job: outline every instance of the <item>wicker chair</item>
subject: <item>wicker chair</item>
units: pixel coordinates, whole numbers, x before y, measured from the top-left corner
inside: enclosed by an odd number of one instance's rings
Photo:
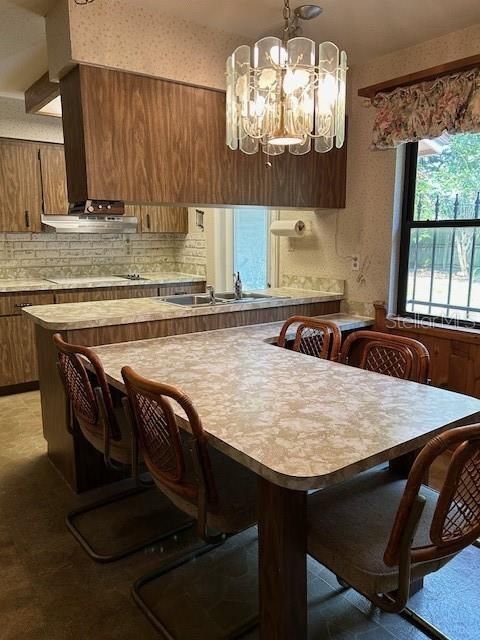
[[[87,553],[97,562],[111,562],[127,556],[179,531],[191,526],[191,521],[186,521],[184,526],[154,536],[112,554],[101,554],[96,551],[75,525],[76,518],[84,514],[150,489],[152,484],[142,483],[138,476],[138,453],[136,444],[122,407],[115,409],[101,361],[95,353],[87,347],[70,344],[64,341],[60,334],[54,334],[53,340],[58,352],[57,365],[70,408],[70,423],[69,430],[73,437],[83,436],[95,449],[103,454],[106,467],[115,470],[124,470],[130,468],[131,476],[135,479],[136,486],[94,503],[70,512],[66,517],[66,523],[68,528]],[[95,374],[90,376],[85,366],[88,360]],[[91,380],[95,379],[95,387]]]
[[[433,438],[421,451],[414,463],[406,481],[387,469],[375,468],[339,485],[309,496],[309,518],[308,553],[338,576],[340,584],[350,585],[382,609],[389,612],[401,612],[417,626],[433,638],[445,640],[446,636],[407,607],[411,583],[441,568],[460,551],[474,542],[480,533],[480,423],[464,427],[455,428]],[[439,494],[422,483],[432,463],[449,448],[455,449]]]
[[[332,322],[304,316],[291,316],[284,324],[282,328],[277,342],[278,346],[285,348],[287,343],[287,337],[289,329],[295,324],[300,325],[296,328],[293,350],[308,355],[324,359],[337,360],[342,338],[341,332],[336,324]]]
[[[165,626],[143,599],[140,591],[143,586],[195,557],[202,555],[224,541],[227,535],[232,535],[256,524],[256,475],[209,445],[199,416],[190,399],[180,390],[172,386],[153,381],[140,376],[129,367],[124,367],[122,371],[128,398],[125,402],[146,465],[157,487],[181,510],[196,519],[198,535],[207,543],[201,550],[141,578],[135,583],[132,592],[134,600],[153,625],[167,637],[172,638]],[[180,429],[173,408],[175,404],[186,417],[182,419],[185,429]],[[256,621],[251,620],[242,627],[241,633],[255,625]]]
[[[352,351],[356,350],[359,358],[359,368],[399,378],[406,379],[422,383],[429,383],[430,356],[425,346],[417,340],[407,337],[373,331],[361,330],[350,334],[344,342],[339,359],[343,364],[351,364]]]

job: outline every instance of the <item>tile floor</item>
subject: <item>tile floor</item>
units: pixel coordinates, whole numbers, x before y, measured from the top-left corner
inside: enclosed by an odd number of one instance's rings
[[[180,534],[177,540],[170,540],[114,564],[102,565],[91,561],[65,528],[64,515],[70,509],[95,497],[73,495],[48,462],[42,435],[38,392],[0,398],[0,640],[152,640],[158,636],[132,602],[129,592],[134,580],[185,549],[198,544],[191,531]],[[172,630],[177,630],[179,640],[215,640],[237,623],[237,616],[249,615],[256,606],[256,533],[253,529],[229,541],[212,555],[208,555],[159,581],[145,591],[146,596],[161,610]],[[310,640],[424,640],[425,636],[396,615],[381,614],[353,591],[341,589],[328,571],[312,561],[310,565]],[[480,549],[470,548],[437,574],[426,581],[425,589],[412,599],[412,605],[455,640],[478,640],[480,624]],[[125,521],[116,524],[115,531],[123,536],[129,534],[138,520],[145,527],[149,525],[148,509],[152,510],[152,519],[164,516],[170,507],[154,494],[151,503],[144,498],[121,513]],[[118,513],[112,510],[84,521],[85,529],[101,544],[108,544]],[[179,584],[187,600],[180,599],[176,590]],[[255,631],[248,636],[248,640],[256,640],[259,634]]]

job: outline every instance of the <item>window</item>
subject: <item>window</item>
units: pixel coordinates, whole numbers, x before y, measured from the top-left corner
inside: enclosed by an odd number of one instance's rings
[[[233,271],[240,272],[243,286],[246,290],[265,289],[269,286],[269,213],[264,209],[235,209],[233,215],[233,228],[234,264]]]
[[[398,313],[419,319],[427,317],[438,322],[480,327],[480,134],[462,134],[452,135],[445,133],[437,139],[407,144],[400,268]]]
[[[209,284],[214,284],[217,291],[231,291],[233,287],[233,272],[240,272],[244,290],[266,289],[270,286],[276,286],[277,279],[278,245],[277,239],[272,237],[269,231],[271,221],[278,218],[278,212],[270,211],[263,208],[246,208],[208,210],[206,227],[208,251],[207,260],[207,277]]]

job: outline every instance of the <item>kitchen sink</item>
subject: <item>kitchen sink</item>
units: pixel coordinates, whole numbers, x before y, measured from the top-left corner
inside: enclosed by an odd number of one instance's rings
[[[167,297],[157,299],[161,302],[165,302],[178,305],[185,306],[207,306],[211,304],[209,295],[176,295]],[[217,300],[215,304],[225,304],[225,301]]]
[[[287,296],[273,296],[257,293],[246,293],[242,295],[242,298],[238,299],[235,298],[235,294],[230,292],[223,292],[221,293],[215,294],[215,302],[211,302],[209,295],[176,295],[158,299],[159,301],[184,306],[192,306],[196,307],[201,306],[212,306],[239,303],[258,302],[256,301],[283,298]]]
[[[230,302],[228,303],[236,302],[234,303],[243,302],[250,302],[258,300],[274,298],[275,296],[257,293],[245,292],[240,299],[236,299],[234,292],[222,292],[220,293],[216,293],[216,298]]]

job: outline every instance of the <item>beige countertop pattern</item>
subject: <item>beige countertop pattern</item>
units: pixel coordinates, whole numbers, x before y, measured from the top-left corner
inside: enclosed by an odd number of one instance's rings
[[[174,272],[152,273],[142,274],[143,280],[131,280],[111,275],[100,276],[54,277],[50,279],[46,278],[30,279],[0,279],[0,293],[12,293],[28,291],[50,291],[70,289],[83,289],[108,287],[141,286],[201,282],[205,281],[205,277]]]
[[[290,488],[303,490],[321,488],[348,478],[361,471],[422,446],[434,435],[448,426],[477,421],[480,417],[480,400],[434,387],[397,379],[297,353],[268,344],[278,330],[275,323],[96,347],[111,383],[122,390],[121,367],[128,364],[144,376],[180,387],[192,398],[214,446],[274,483]]]
[[[289,296],[270,300],[266,299],[252,302],[226,304],[194,308],[181,306],[164,302],[161,298],[142,298],[89,302],[34,306],[26,308],[22,311],[42,327],[53,330],[68,330],[151,321],[207,315],[249,310],[261,309],[277,306],[299,305],[309,303],[340,300],[344,297],[340,294],[325,293],[307,290],[278,288],[265,291],[266,295]]]

